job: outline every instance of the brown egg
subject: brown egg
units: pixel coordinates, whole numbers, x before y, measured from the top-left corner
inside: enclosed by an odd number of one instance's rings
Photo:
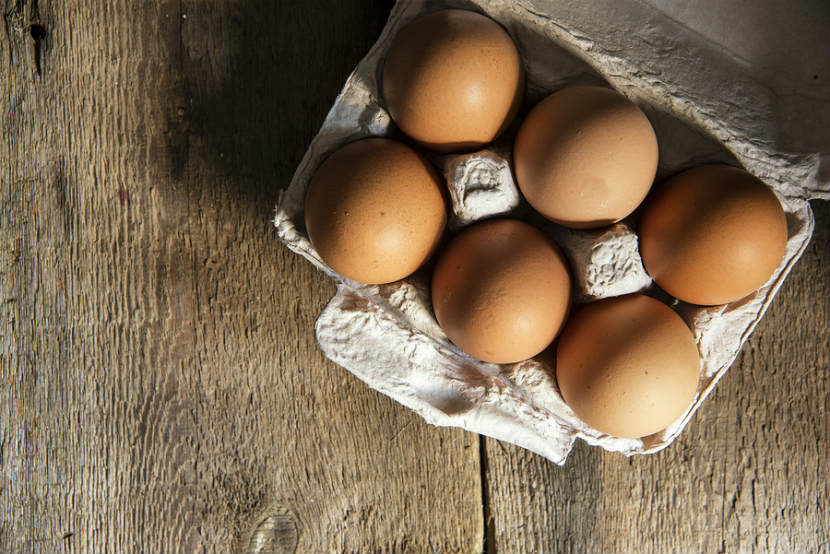
[[[535,227],[516,220],[498,219],[475,224],[461,232],[447,247],[438,260],[432,280],[432,301],[438,322],[450,340],[465,352],[478,359],[496,363],[512,363],[532,357],[544,350],[556,336],[566,316],[570,303],[571,283],[565,260],[557,247]]]
[[[611,224],[631,214],[647,195],[656,174],[658,151],[656,136],[647,118],[639,108],[619,93],[610,89],[591,86],[576,86],[563,89],[547,97],[534,108],[522,124],[514,145],[514,164],[518,186],[532,207],[552,221],[573,228],[591,228]]]
[[[416,152],[402,143],[382,138],[370,138],[348,144],[330,155],[315,172],[308,187],[305,204],[305,223],[311,243],[325,262],[334,270],[349,279],[368,284],[386,283],[402,279],[417,270],[431,255],[440,240],[446,221],[445,203],[441,188],[443,184],[436,170]]]
[[[518,110],[524,90],[524,76],[518,51],[507,32],[496,22],[478,13],[462,10],[442,10],[422,17],[401,30],[389,50],[383,67],[382,92],[391,117],[402,131],[428,148],[441,152],[466,151],[477,149],[494,140],[509,124]]]
[[[700,367],[699,355],[694,338],[682,319],[666,305],[650,297],[636,294],[598,301],[577,309],[564,328],[557,345],[556,368],[557,382],[564,400],[579,418],[592,427],[605,434],[628,438],[642,437],[661,430],[681,416],[689,406],[696,394]]]
[[[640,251],[645,268],[659,286],[678,299],[694,304],[715,305],[739,300],[762,286],[771,276],[781,261],[787,242],[786,218],[781,205],[774,193],[762,182],[744,170],[723,165],[709,165],[686,170],[656,187],[643,209],[639,225]]]

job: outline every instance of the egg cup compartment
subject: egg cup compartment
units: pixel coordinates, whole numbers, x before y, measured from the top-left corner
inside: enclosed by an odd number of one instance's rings
[[[418,0],[396,3],[378,41],[352,73],[299,166],[288,188],[281,193],[274,221],[281,241],[338,282],[337,293],[319,316],[314,331],[323,353],[377,390],[419,413],[430,424],[459,427],[522,446],[562,465],[576,438],[627,455],[657,452],[672,442],[728,369],[808,242],[814,225],[808,199],[829,196],[818,176],[824,162],[816,153],[779,153],[776,148],[772,94],[718,49],[656,11],[634,0],[597,2],[589,8],[576,4],[499,1],[435,2]],[[463,353],[448,341],[432,313],[429,290],[431,263],[405,280],[385,285],[361,285],[336,274],[317,255],[304,232],[303,213],[304,193],[313,172],[328,154],[348,142],[370,136],[385,136],[407,142],[384,109],[378,86],[384,54],[400,28],[419,16],[448,6],[483,12],[507,29],[521,53],[527,77],[526,99],[517,122],[544,96],[569,84],[606,84],[620,91],[644,110],[657,134],[660,158],[657,180],[697,164],[723,162],[742,166],[774,188],[788,216],[788,241],[785,255],[773,276],[762,288],[740,301],[722,306],[700,307],[676,301],[652,285],[640,262],[633,216],[610,227],[586,231],[566,230],[532,211],[518,193],[510,168],[510,151],[518,122],[489,149],[470,154],[438,156],[415,146],[445,172],[452,204],[449,232],[477,220],[506,214],[533,223],[561,246],[571,264],[577,303],[641,290],[661,298],[685,319],[695,337],[702,360],[699,392],[683,416],[661,432],[641,439],[622,439],[602,434],[581,422],[562,400],[555,383],[552,347],[531,360],[505,365],[486,364]]]

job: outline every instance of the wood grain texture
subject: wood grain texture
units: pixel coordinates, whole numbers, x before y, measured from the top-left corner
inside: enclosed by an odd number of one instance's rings
[[[313,321],[335,289],[329,280],[280,245],[269,223],[273,206],[349,72],[378,36],[390,6],[388,2],[132,0],[4,0],[0,44],[0,551],[341,552],[725,551],[730,552],[827,551],[830,314],[828,203],[816,203],[817,235],[734,366],[679,439],[658,455],[628,459],[579,444],[563,469],[518,448],[456,430],[433,428],[324,359],[313,339]]]
[[[346,77],[380,32],[386,14],[380,5],[368,14],[360,3],[229,1],[218,2],[97,0],[58,2],[6,1],[0,89],[3,123],[0,201],[1,430],[0,551],[30,552],[369,551],[473,551],[480,547],[483,531],[477,437],[457,430],[435,430],[324,359],[313,339],[313,320],[335,289],[329,280],[280,245],[270,222],[279,187],[284,186]]]
[[[655,455],[627,458],[578,443],[563,468],[515,447],[487,439],[484,453],[486,495],[488,499],[487,552],[827,552],[830,521],[827,454],[830,450],[830,275],[830,203],[814,202],[816,233],[802,259],[797,264],[739,357],[684,431],[672,445]]]

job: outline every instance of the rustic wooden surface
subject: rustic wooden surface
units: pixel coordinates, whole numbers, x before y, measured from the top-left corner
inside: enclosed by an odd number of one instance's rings
[[[280,187],[286,184],[345,78],[379,33],[391,3],[243,1],[5,0],[0,42],[2,131],[0,193],[0,552],[182,551],[413,552],[624,551],[827,551],[829,359],[828,203],[815,203],[818,234],[730,372],[676,443],[658,455],[628,459],[579,444],[563,469],[517,448],[456,430],[433,428],[323,358],[313,340],[312,323],[334,289],[330,281],[280,245],[268,223]]]

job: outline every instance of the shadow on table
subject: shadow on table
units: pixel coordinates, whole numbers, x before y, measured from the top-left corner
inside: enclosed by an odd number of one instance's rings
[[[297,165],[349,74],[380,34],[393,3],[352,0],[341,2],[273,2],[265,0],[252,0],[247,2],[220,4],[216,8],[186,15],[182,25],[183,85],[186,101],[189,158],[198,162],[187,169],[204,168],[214,171],[214,180],[207,174],[203,184],[227,187],[231,195],[248,204],[244,208],[255,217],[271,217],[280,190],[287,186]]]

